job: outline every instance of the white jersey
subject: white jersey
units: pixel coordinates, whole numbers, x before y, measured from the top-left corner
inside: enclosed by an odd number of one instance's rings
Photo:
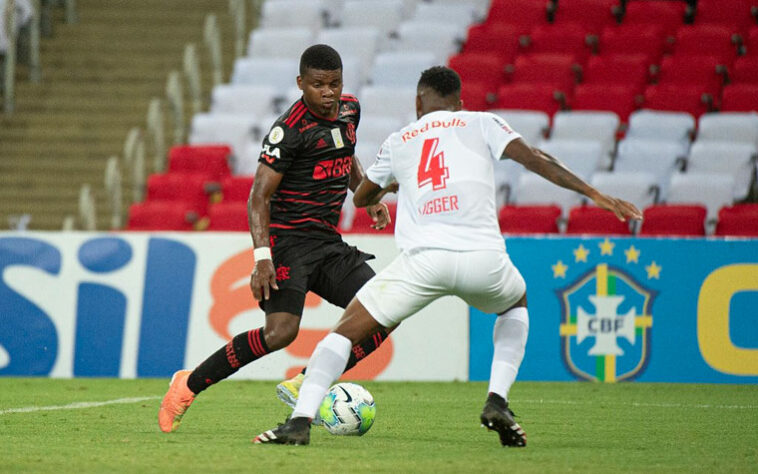
[[[405,251],[418,248],[436,248],[460,251],[481,250],[504,250],[504,240],[499,228],[496,206],[493,162],[501,157],[507,144],[519,137],[502,118],[487,112],[451,111],[437,111],[426,115],[389,136],[383,144],[375,162],[366,172],[368,179],[384,188],[394,181],[399,183],[395,236],[398,247]]]

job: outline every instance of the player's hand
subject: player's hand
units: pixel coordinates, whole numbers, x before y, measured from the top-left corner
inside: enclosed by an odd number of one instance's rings
[[[271,288],[278,290],[278,286],[276,282],[276,272],[272,260],[268,259],[256,262],[251,277],[250,286],[255,299],[259,301],[263,299],[268,300],[270,295]]]
[[[611,196],[599,193],[593,199],[594,203],[599,207],[613,212],[619,220],[626,221],[627,219],[638,220],[642,220],[642,213],[638,210],[634,204]]]
[[[388,208],[385,203],[380,203],[366,207],[366,211],[372,219],[374,223],[371,227],[376,230],[381,230],[391,223],[391,219]]]

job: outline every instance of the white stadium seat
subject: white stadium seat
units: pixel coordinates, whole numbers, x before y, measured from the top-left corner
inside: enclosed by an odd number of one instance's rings
[[[675,173],[671,179],[666,202],[672,204],[689,204],[698,203],[704,205],[707,209],[709,221],[715,219],[721,207],[732,204],[734,181],[733,177],[728,174],[706,173]]]
[[[408,87],[404,88],[368,85],[362,88],[358,96],[361,106],[361,115],[362,119],[375,116],[393,116],[397,118],[402,122],[406,124],[415,119],[416,109],[415,110],[416,87]]]
[[[388,53],[380,53],[375,58],[370,78],[371,85],[379,86],[410,87],[416,87],[422,72],[430,67],[435,65],[435,55],[431,52],[390,52]]]
[[[391,48],[395,51],[427,51],[434,54],[436,64],[446,64],[448,57],[457,52],[463,39],[460,34],[460,29],[455,25],[443,22],[417,21],[408,21],[401,24],[398,29],[398,37]]]
[[[261,13],[261,28],[306,27],[316,32],[323,26],[325,11],[323,3],[318,0],[311,0],[307,1],[297,0],[279,0],[264,2]]]
[[[278,58],[299,59],[303,51],[315,42],[315,35],[312,30],[304,27],[292,27],[290,28],[268,29],[256,29],[251,32],[249,38],[247,56],[252,58],[256,57],[273,58]]]
[[[754,112],[735,112],[731,113],[727,112],[705,114],[700,117],[698,127],[698,141],[703,140],[727,140],[735,142],[744,142],[758,146],[758,113]]]
[[[443,22],[454,25],[464,34],[470,24],[483,19],[479,15],[475,4],[466,2],[455,3],[451,2],[447,3],[433,2],[432,3],[425,2],[417,4],[413,19],[417,21],[424,21]]]
[[[565,216],[570,208],[581,203],[582,196],[575,192],[558,186],[542,177],[531,172],[523,171],[519,179],[515,191],[515,203],[520,205],[527,204],[541,205],[550,204],[555,204],[561,207]]]
[[[256,117],[250,114],[230,114],[200,113],[193,116],[188,140],[190,144],[225,144],[230,146],[233,150],[236,160],[233,160],[232,167],[234,172],[242,171],[247,168],[241,165],[238,160],[242,155],[248,142],[257,142],[261,132],[259,124]]]
[[[645,138],[633,138],[626,138],[619,143],[617,155],[614,164],[614,171],[648,172],[655,175],[661,191],[661,197],[665,198],[670,178],[675,171],[681,168],[680,164],[686,157],[688,152],[687,145],[678,140],[672,140]]]
[[[658,192],[658,187],[655,176],[650,173],[640,172],[599,172],[594,174],[591,180],[592,186],[604,193],[623,199],[632,203],[641,210],[655,203]]]
[[[402,0],[347,0],[342,7],[340,17],[340,25],[345,28],[366,27],[374,27],[378,29],[382,38],[386,37],[395,31],[402,20],[404,11]]]
[[[611,165],[611,156],[615,148],[616,132],[620,124],[620,119],[614,112],[564,111],[558,111],[553,118],[553,125],[550,136],[550,140],[557,139],[586,139],[599,141],[603,147],[603,160],[601,166],[606,169]]]
[[[380,33],[378,29],[374,27],[356,27],[344,28],[328,29],[322,30],[316,39],[316,43],[327,44],[335,48],[344,60],[347,57],[352,57],[359,60],[359,66],[364,78],[368,76],[375,55],[379,47]]]
[[[513,130],[519,133],[527,143],[533,146],[541,142],[544,138],[545,132],[549,130],[550,124],[550,118],[546,113],[538,111],[512,110],[508,109],[492,109],[488,111],[495,114],[506,120]]]
[[[588,181],[592,174],[597,170],[603,159],[604,145],[600,141],[573,139],[555,139],[544,141],[539,144],[539,148],[559,159],[570,169],[579,176]]]
[[[298,74],[299,64],[299,60],[291,59],[267,58],[242,58],[236,59],[231,79],[232,84],[267,85],[281,87],[283,81],[292,80],[293,82]]]
[[[362,117],[357,132],[358,142],[365,140],[370,142],[383,143],[386,138],[392,133],[406,125],[406,121],[401,121],[397,116],[385,116],[373,115],[371,116]]]
[[[274,112],[274,103],[280,95],[280,90],[272,86],[239,85],[231,84],[221,84],[213,88],[212,93],[210,112],[215,113],[228,113],[251,114],[256,117],[268,115]]]
[[[703,140],[697,140],[692,146],[687,162],[687,173],[727,173],[733,177],[735,186],[733,196],[735,200],[741,200],[747,197],[753,177],[755,166],[756,146],[751,144],[727,141]]]
[[[695,120],[693,116],[687,113],[679,112],[658,111],[643,109],[632,113],[629,118],[629,127],[625,137],[677,140],[688,144],[691,140],[691,136],[695,129]]]

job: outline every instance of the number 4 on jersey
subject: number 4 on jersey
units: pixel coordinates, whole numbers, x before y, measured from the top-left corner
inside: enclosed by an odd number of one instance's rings
[[[418,181],[418,187],[420,188],[428,184],[432,184],[433,190],[445,189],[446,185],[446,181],[449,176],[449,169],[445,166],[444,159],[444,152],[437,153],[437,146],[440,138],[433,138],[424,140],[423,145],[421,159],[419,164],[417,177]]]

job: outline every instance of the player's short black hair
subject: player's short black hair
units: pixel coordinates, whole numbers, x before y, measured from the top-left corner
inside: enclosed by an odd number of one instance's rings
[[[333,48],[325,44],[317,44],[309,47],[303,52],[300,59],[299,70],[301,76],[305,74],[307,68],[331,71],[343,68],[340,54]]]
[[[452,69],[445,66],[434,66],[422,72],[421,76],[418,82],[418,88],[428,87],[432,89],[442,97],[448,96],[452,94],[460,94],[461,88],[461,79],[457,72]]]

